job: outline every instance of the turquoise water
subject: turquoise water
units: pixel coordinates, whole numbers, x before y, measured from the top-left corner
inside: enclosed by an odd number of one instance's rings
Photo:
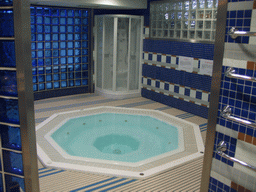
[[[138,162],[165,153],[169,152],[178,148],[178,128],[164,122],[148,116],[107,113],[103,113],[101,114],[93,115],[71,119],[69,120],[51,135],[51,136],[55,141],[61,147],[69,154],[75,156],[98,159],[128,162]]]

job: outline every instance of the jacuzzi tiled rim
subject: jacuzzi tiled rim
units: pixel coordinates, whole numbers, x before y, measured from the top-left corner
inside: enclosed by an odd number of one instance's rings
[[[203,143],[198,125],[186,121],[157,110],[151,110],[137,109],[103,106],[105,107],[88,108],[83,110],[79,110],[60,113],[56,113],[36,127],[38,157],[45,166],[61,169],[68,169],[80,171],[85,171],[127,177],[144,178],[174,167],[203,156],[202,152],[204,151]],[[91,161],[85,158],[73,157],[71,158],[66,155],[61,154],[61,150],[56,150],[59,148],[53,145],[55,144],[48,141],[49,137],[49,133],[51,133],[59,127],[69,119],[89,115],[94,115],[100,113],[105,113],[107,112],[137,115],[144,115],[153,117],[182,129],[181,133],[183,134],[184,144],[183,150],[176,151],[178,153],[163,154],[138,164],[112,163],[108,161],[103,160]]]

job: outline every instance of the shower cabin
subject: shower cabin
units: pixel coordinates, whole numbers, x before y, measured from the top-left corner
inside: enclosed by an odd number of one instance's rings
[[[95,64],[95,92],[101,95],[111,98],[119,99],[132,97],[141,95],[140,94],[142,51],[142,33],[144,20],[142,16],[123,15],[97,15],[95,18]]]

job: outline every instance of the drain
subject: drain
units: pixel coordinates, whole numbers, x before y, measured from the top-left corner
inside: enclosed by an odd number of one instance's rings
[[[144,173],[140,173],[141,176],[144,176]]]
[[[117,154],[121,154],[121,150],[117,149],[116,149],[112,151],[114,152],[112,153]]]

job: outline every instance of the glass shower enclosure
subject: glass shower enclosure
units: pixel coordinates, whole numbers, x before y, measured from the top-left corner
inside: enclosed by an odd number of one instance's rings
[[[140,95],[142,51],[142,42],[143,18],[142,16],[123,15],[97,15],[95,18],[95,58],[95,69],[94,74],[96,78],[95,81],[95,92],[110,98],[117,98],[121,99]]]

